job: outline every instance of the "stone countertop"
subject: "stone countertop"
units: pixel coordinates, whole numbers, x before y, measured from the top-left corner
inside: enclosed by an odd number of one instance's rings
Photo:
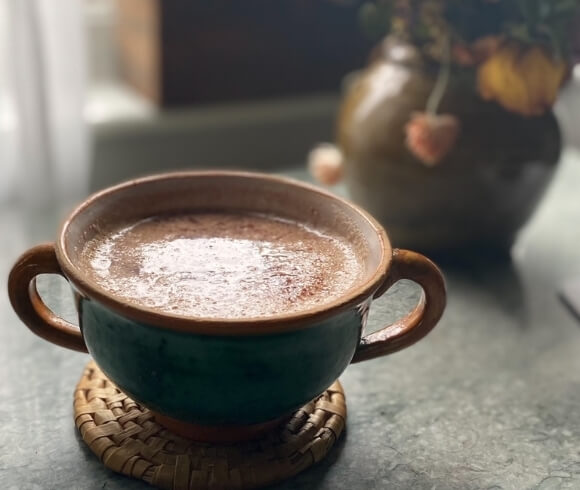
[[[341,379],[346,392],[349,413],[346,434],[325,461],[275,488],[359,489],[377,488],[425,490],[518,489],[580,489],[580,326],[558,300],[557,289],[564,280],[580,273],[580,154],[568,150],[545,200],[513,249],[513,263],[475,261],[471,265],[443,267],[448,283],[448,308],[439,326],[424,340],[409,349],[381,359],[350,366]],[[148,489],[149,485],[117,475],[104,468],[78,437],[72,417],[73,389],[89,356],[58,348],[32,335],[19,321],[9,306],[4,279],[0,299],[0,489]],[[13,261],[26,247],[55,235],[56,225],[52,217],[6,208],[0,210],[0,274],[5,278]],[[369,322],[369,331],[402,314],[418,297],[417,287],[403,281],[373,306]],[[67,318],[73,315],[71,298],[64,280],[50,280],[41,284],[48,302]]]

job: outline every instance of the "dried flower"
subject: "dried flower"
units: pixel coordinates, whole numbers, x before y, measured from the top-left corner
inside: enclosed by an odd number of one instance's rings
[[[309,152],[308,159],[308,167],[311,174],[317,181],[325,185],[335,185],[342,179],[343,173],[343,156],[340,150],[334,145],[325,143],[319,145]]]
[[[551,56],[547,50],[539,46],[527,46],[516,42],[512,42],[504,45],[484,63],[478,69],[478,90],[481,97],[487,100],[494,100],[508,110],[527,116],[541,115],[552,106],[556,99],[559,90],[567,74],[567,64],[562,60],[558,60]]]
[[[433,166],[439,163],[450,151],[453,147],[460,132],[460,125],[459,121],[455,116],[447,114],[439,115],[435,115],[423,112],[417,112],[412,114],[411,119],[406,126],[406,144],[410,151],[421,161],[428,166]]]
[[[489,35],[478,39],[470,45],[462,43],[456,43],[453,47],[453,56],[452,54],[453,61],[462,66],[475,66],[485,61],[499,49],[503,42],[503,36]]]
[[[447,44],[451,43],[451,59],[454,64],[477,70],[479,80],[478,90],[486,99],[498,101],[504,108],[526,115],[541,114],[550,108],[571,64],[574,47],[574,21],[580,18],[580,0],[370,0],[364,4],[367,12],[366,21],[374,25],[384,26],[383,34],[389,32],[416,45],[425,56],[442,64]],[[504,47],[519,45],[517,57],[513,48]],[[368,5],[377,5],[376,9],[370,9]],[[502,89],[501,84],[511,85]],[[505,69],[506,75],[500,74]]]

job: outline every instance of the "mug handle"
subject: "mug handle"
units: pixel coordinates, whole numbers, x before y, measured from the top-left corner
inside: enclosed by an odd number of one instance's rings
[[[30,249],[21,256],[13,266],[8,279],[8,291],[11,304],[14,310],[22,321],[32,332],[46,340],[60,346],[82,352],[88,353],[79,327],[72,324],[55,315],[41,299],[36,286],[36,277],[40,274],[57,274],[65,277],[57,259],[54,244],[48,243],[39,245]]]
[[[417,306],[406,316],[400,320],[362,338],[353,358],[352,363],[360,362],[389,354],[403,349],[413,344],[428,334],[434,327],[442,316],[446,302],[446,290],[444,278],[438,267],[431,261],[423,255],[406,250],[395,249],[389,271],[384,283],[374,295],[374,299],[380,297],[393,285],[401,279],[408,279],[420,285],[424,291]]]

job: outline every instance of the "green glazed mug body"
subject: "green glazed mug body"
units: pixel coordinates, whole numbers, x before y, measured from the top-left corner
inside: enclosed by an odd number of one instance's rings
[[[175,419],[200,425],[219,426],[260,424],[289,413],[316,397],[335,381],[350,362],[359,343],[365,308],[361,306],[351,308],[306,328],[277,333],[265,331],[261,334],[246,336],[221,336],[179,332],[137,322],[123,317],[90,299],[80,299],[79,319],[84,339],[90,353],[104,373],[132,398],[155,411]]]

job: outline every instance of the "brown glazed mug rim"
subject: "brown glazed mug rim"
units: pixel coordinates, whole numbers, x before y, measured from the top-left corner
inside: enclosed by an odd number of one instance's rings
[[[369,213],[345,199],[313,185],[285,177],[260,173],[226,170],[217,171],[188,171],[168,172],[137,178],[106,188],[91,195],[76,207],[65,220],[61,226],[56,246],[57,257],[64,274],[74,286],[78,293],[96,301],[125,318],[152,326],[188,333],[211,335],[240,335],[267,334],[296,330],[317,324],[329,318],[359,305],[372,297],[385,281],[392,259],[392,249],[386,231]],[[299,188],[331,199],[335,202],[352,210],[363,217],[370,225],[381,243],[382,257],[373,273],[363,282],[351,288],[334,300],[309,309],[295,313],[284,313],[263,317],[237,319],[233,318],[216,318],[190,317],[161,312],[155,309],[127,302],[89,279],[71,260],[66,249],[67,231],[77,216],[97,201],[107,196],[142,184],[169,179],[195,178],[197,177],[238,177],[265,180]]]

